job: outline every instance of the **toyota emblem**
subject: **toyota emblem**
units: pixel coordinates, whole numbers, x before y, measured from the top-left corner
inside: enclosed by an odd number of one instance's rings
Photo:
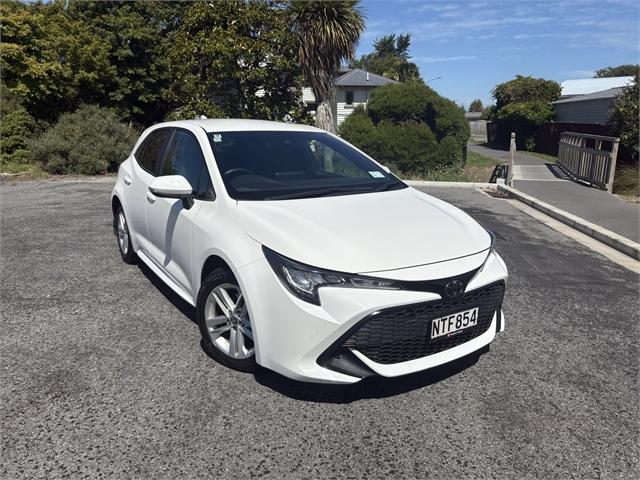
[[[458,280],[454,280],[447,283],[445,287],[445,292],[448,298],[456,298],[460,296],[464,293],[465,287],[462,281]]]

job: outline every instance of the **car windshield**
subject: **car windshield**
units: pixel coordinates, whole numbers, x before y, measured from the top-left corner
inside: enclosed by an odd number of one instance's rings
[[[209,133],[209,138],[218,167],[229,195],[236,200],[278,200],[364,193],[405,188],[405,184],[373,162],[354,148],[330,135],[319,132],[289,131],[246,131]]]

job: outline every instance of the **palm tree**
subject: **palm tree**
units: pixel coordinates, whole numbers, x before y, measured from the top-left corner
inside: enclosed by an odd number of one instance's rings
[[[331,106],[334,89],[334,79],[338,74],[341,63],[353,59],[359,38],[363,31],[365,16],[359,5],[359,0],[342,0],[332,1],[310,0],[293,0],[290,7],[294,29],[299,41],[299,60],[302,71],[308,84],[313,90],[318,105],[316,113],[316,126],[331,132],[335,131]]]

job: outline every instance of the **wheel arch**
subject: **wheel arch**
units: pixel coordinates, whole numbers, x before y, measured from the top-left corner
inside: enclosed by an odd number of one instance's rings
[[[217,255],[213,254],[207,257],[202,266],[200,274],[200,284],[201,286],[205,279],[214,269],[218,268],[223,268],[229,271],[235,278],[235,272],[227,262],[221,257]]]
[[[114,219],[116,215],[119,207],[122,207],[122,204],[118,196],[114,194],[112,197],[111,202],[112,212]]]

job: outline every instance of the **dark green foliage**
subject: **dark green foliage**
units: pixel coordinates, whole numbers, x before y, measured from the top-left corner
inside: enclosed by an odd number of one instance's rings
[[[497,103],[489,111],[489,118],[507,132],[515,132],[517,148],[531,151],[535,150],[536,142],[537,127],[542,124],[553,119],[554,111],[550,103],[558,99],[561,93],[561,87],[557,82],[538,78],[526,77],[518,75],[515,79],[498,85],[493,89],[493,96]]]
[[[474,99],[471,103],[468,109],[468,112],[484,112],[485,109],[483,105],[482,100],[478,99]]]
[[[210,117],[233,117],[281,120],[299,104],[302,80],[297,67],[297,44],[281,4],[274,2],[218,2],[214,3],[197,2],[190,5],[176,33],[168,57],[173,68],[172,74],[176,79],[172,91],[172,97],[177,106],[177,113],[172,117],[191,118],[201,114]],[[264,95],[255,95],[262,90]]]
[[[616,101],[610,113],[609,126],[613,134],[620,137],[621,144],[628,148],[632,153],[634,161],[637,163],[640,158],[640,148],[639,144],[640,134],[640,130],[639,126],[640,120],[640,87],[639,89],[640,76],[636,70],[634,77],[634,81],[631,85],[624,87],[616,99]]]
[[[357,60],[352,63],[354,67],[363,69],[373,73],[403,82],[414,80],[421,81],[419,70],[416,64],[409,61],[410,57],[409,50],[411,38],[411,34],[401,34],[396,37],[395,33],[377,39],[374,43],[374,52],[362,56]]]
[[[94,31],[108,47],[108,61],[113,67],[113,74],[109,79],[105,94],[100,103],[115,109],[122,119],[146,125],[161,121],[171,109],[168,93],[172,76],[172,67],[168,60],[167,53],[172,44],[171,40],[183,14],[189,6],[186,2],[168,1],[164,2],[152,1],[92,1],[90,2],[72,2],[68,10],[69,15],[92,27]]]
[[[527,102],[536,100],[550,102],[557,100],[561,94],[561,87],[557,82],[534,77],[517,75],[515,79],[497,85],[492,91],[493,97],[496,102],[495,106],[498,110],[509,104],[514,103]]]
[[[91,105],[83,105],[76,112],[62,114],[56,124],[39,137],[28,142],[34,160],[40,164],[47,172],[55,174],[82,174],[93,175],[116,171],[119,164],[127,158],[137,138],[139,132],[120,122],[113,111]]]
[[[640,65],[636,64],[624,64],[619,66],[611,67],[607,67],[600,69],[595,72],[594,78],[614,77],[627,76],[637,76],[640,69]]]
[[[367,109],[370,116],[375,123],[385,120],[396,122],[412,121],[426,123],[436,136],[438,142],[449,135],[455,137],[461,146],[466,143],[470,135],[469,127],[464,115],[464,110],[451,101],[439,95],[429,87],[419,82],[410,82],[405,84],[390,84],[377,88],[373,93]]]
[[[3,80],[11,91],[22,97],[25,107],[35,118],[53,121],[61,113],[75,110],[82,102],[113,107],[123,119],[148,124],[161,120],[169,109],[166,94],[172,74],[167,58],[170,34],[179,22],[179,11],[188,8],[189,4],[178,2],[94,2],[71,2],[68,9],[64,11],[63,2],[25,4],[17,2],[1,2],[0,7],[0,20],[2,25],[0,51]]]
[[[442,97],[422,83],[414,82],[407,84],[395,84],[378,87],[374,92],[367,109],[357,109],[340,125],[340,135],[379,161],[403,175],[428,176],[434,171],[442,168],[459,169],[462,164],[462,148],[469,137],[469,128],[462,109],[449,100]]]
[[[17,96],[11,94],[5,86],[1,84],[0,89],[0,113],[1,117],[0,126],[0,166],[10,163],[23,164],[29,162],[30,156],[27,147],[27,140],[33,136],[37,129],[36,123],[31,115],[29,115]]]
[[[53,120],[59,112],[74,109],[81,101],[100,102],[115,71],[108,59],[109,46],[87,25],[81,21],[73,18],[63,11],[61,3],[36,4],[30,5],[14,2],[1,2],[0,7],[0,17],[2,40],[0,47],[0,62],[3,80],[10,91],[20,96],[26,109],[37,119]]]

